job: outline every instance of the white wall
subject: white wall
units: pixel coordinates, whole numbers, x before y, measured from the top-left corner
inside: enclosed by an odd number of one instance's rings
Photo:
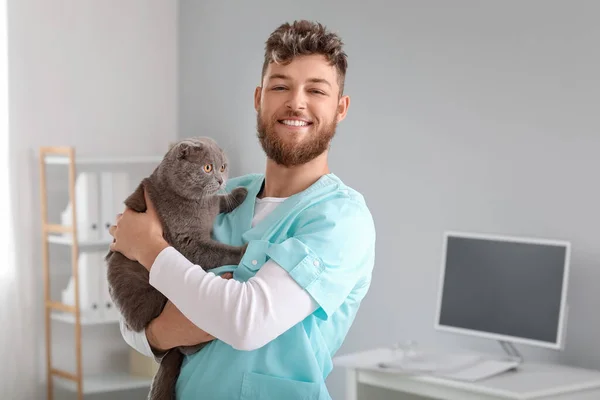
[[[264,156],[256,139],[252,95],[260,76],[264,44],[268,34],[282,22],[300,18],[317,19],[342,34],[350,60],[346,88],[352,99],[348,116],[340,127],[332,148],[331,163],[334,173],[364,193],[374,215],[378,233],[377,263],[372,287],[340,354],[410,339],[500,352],[497,343],[433,332],[442,231],[453,229],[569,239],[574,244],[569,299],[571,308],[566,347],[562,353],[518,346],[528,359],[554,360],[579,366],[600,368],[599,325],[596,308],[600,301],[600,243],[598,239],[600,192],[600,122],[598,110],[600,87],[600,26],[597,21],[600,3],[577,1],[401,1],[341,2],[263,0],[251,2],[181,0],[180,33],[180,135],[187,136],[200,132],[215,136],[232,156],[231,164],[237,174],[264,170]],[[343,400],[343,373],[335,369],[327,383],[335,400]],[[393,398],[382,391],[365,390],[368,399]]]
[[[20,0],[9,2],[10,126],[14,189],[12,193],[18,217],[19,267],[23,272],[23,296],[28,307],[26,321],[35,351],[32,370],[38,370],[38,380],[45,379],[44,367],[42,267],[40,253],[40,202],[38,194],[37,147],[44,145],[75,146],[79,155],[162,155],[169,144],[177,135],[177,3],[173,1],[153,0],[103,1],[81,0]],[[109,360],[116,344],[104,349],[94,341],[101,337],[123,344],[116,325],[97,332],[90,328],[85,329],[84,355],[96,366]],[[58,356],[63,349],[71,349],[72,327],[56,325]],[[68,358],[74,355],[72,351],[64,354]]]

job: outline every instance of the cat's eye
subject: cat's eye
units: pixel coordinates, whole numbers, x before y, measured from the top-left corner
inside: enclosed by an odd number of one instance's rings
[[[212,172],[213,168],[212,164],[207,164],[204,166],[204,170],[207,174],[208,173]]]
[[[224,172],[226,167],[225,165],[222,165],[220,169],[220,172]]]

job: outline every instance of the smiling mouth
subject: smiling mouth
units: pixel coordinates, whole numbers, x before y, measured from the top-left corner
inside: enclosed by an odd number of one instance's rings
[[[279,123],[285,125],[289,127],[304,127],[312,125],[312,122],[299,120],[294,120],[285,119],[281,120],[278,120]]]

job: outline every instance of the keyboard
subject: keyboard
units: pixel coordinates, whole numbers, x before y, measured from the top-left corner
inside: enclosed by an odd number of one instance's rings
[[[380,367],[399,371],[408,372],[437,373],[450,372],[470,366],[482,360],[482,357],[478,355],[464,354],[436,353],[421,353],[417,355],[396,360],[387,361],[379,364]]]
[[[517,361],[487,358],[477,354],[445,353],[431,352],[433,353],[420,353],[414,356],[379,363],[379,367],[390,372],[421,374],[426,374],[445,378],[472,382],[491,377],[516,368],[520,365]]]
[[[440,377],[464,381],[468,381],[473,382],[488,378],[516,369],[519,365],[519,361],[487,359],[483,359],[471,365],[452,371],[435,373],[435,375]]]

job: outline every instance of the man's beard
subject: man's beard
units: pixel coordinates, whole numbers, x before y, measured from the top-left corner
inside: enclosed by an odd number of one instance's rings
[[[322,126],[318,131],[305,133],[305,135],[310,135],[310,137],[299,143],[291,143],[284,140],[275,132],[275,125],[279,123],[275,120],[268,123],[262,118],[261,110],[258,110],[257,117],[257,135],[264,151],[268,157],[278,164],[288,167],[298,166],[307,163],[325,152],[329,147],[331,141],[335,134],[337,124],[335,120]],[[289,117],[298,117],[302,115],[294,115],[290,114]]]

